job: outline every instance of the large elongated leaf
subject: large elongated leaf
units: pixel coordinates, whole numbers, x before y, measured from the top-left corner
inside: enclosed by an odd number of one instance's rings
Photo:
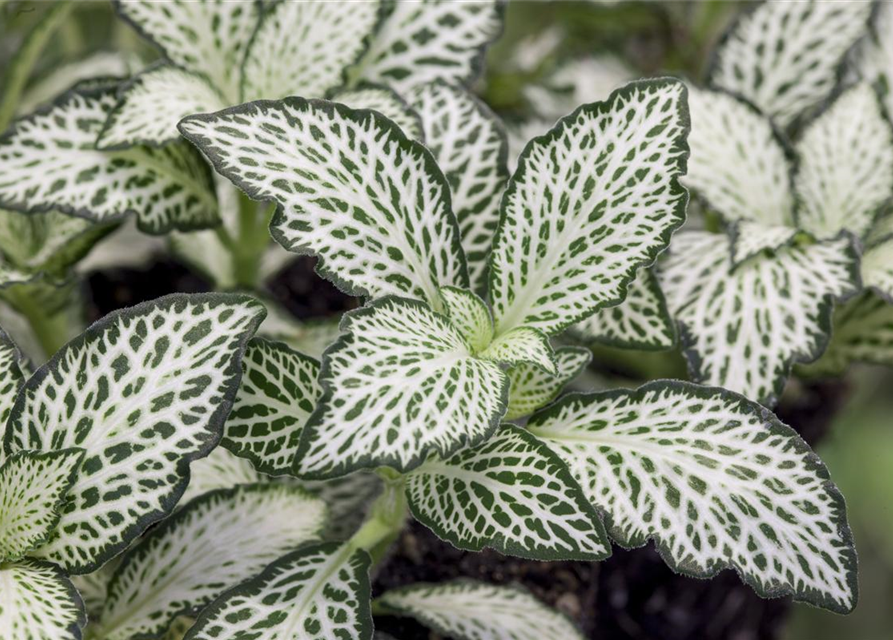
[[[517,427],[504,425],[497,435],[479,447],[465,450],[445,460],[428,461],[408,477],[406,491],[409,506],[414,516],[441,537],[460,549],[475,551],[488,547],[516,556],[544,560],[566,559],[601,560],[611,553],[601,522],[560,460],[533,436]]]
[[[640,269],[634,281],[629,286],[625,300],[616,306],[599,310],[573,327],[573,331],[588,339],[592,339],[623,348],[650,350],[665,350],[673,347],[676,339],[675,324],[667,309],[666,303],[657,278],[647,269]]]
[[[389,611],[413,617],[440,633],[459,640],[542,640],[549,638],[568,640],[582,640],[583,636],[565,616],[545,605],[521,588],[491,585],[471,581],[460,580],[436,585],[418,584],[386,592],[379,600]]]
[[[115,6],[121,16],[159,47],[168,59],[178,66],[194,71],[204,76],[232,103],[238,102],[242,63],[252,34],[258,22],[260,2],[228,2],[224,0],[211,0],[204,2],[193,2],[186,0],[175,0],[171,2],[154,2],[150,0],[115,0]]]
[[[833,301],[853,295],[859,287],[858,255],[847,237],[807,246],[794,246],[781,250],[773,257],[757,257],[732,269],[729,257],[729,244],[726,236],[700,232],[690,232],[678,235],[662,273],[662,282],[670,310],[682,327],[682,339],[693,380],[730,389],[768,406],[774,404],[781,393],[793,363],[812,361],[820,355],[828,342]]]
[[[851,611],[857,599],[856,558],[842,496],[830,482],[827,469],[797,434],[759,405],[727,391],[678,382],[655,381],[635,391],[623,390],[567,397],[531,418],[528,428],[566,461],[590,500],[604,514],[610,535],[625,547],[641,546],[653,538],[663,558],[676,570],[699,577],[708,577],[731,566],[764,598],[792,594],[795,598],[839,612]]]
[[[378,0],[368,0],[346,6],[337,2],[297,2],[289,1],[272,3],[264,12],[258,30],[254,35],[244,64],[242,101],[261,99],[274,99],[292,95],[319,97],[344,83],[346,67],[354,62],[366,51],[371,37],[378,23],[382,3]]]
[[[893,129],[882,113],[878,97],[868,84],[862,83],[849,89],[836,100],[831,107],[809,126],[797,146],[800,162],[796,179],[796,187],[800,202],[797,219],[799,226],[820,238],[832,237],[844,229],[859,237],[864,236],[882,207],[893,198]]]
[[[690,88],[689,97],[692,125],[689,141],[691,152],[687,174],[681,181],[702,198],[727,221],[753,221],[765,226],[781,225],[794,226],[794,202],[791,190],[791,169],[784,145],[768,119],[751,106],[727,93]]]
[[[608,102],[585,105],[563,120],[545,136],[533,140],[525,150],[502,200],[501,217],[490,259],[490,292],[498,334],[525,324],[551,335],[582,319],[600,307],[620,302],[637,269],[653,261],[683,220],[688,196],[678,181],[686,166],[688,117],[684,84],[663,79],[632,83],[613,93]]]
[[[468,283],[457,223],[450,210],[448,184],[427,149],[409,140],[396,125],[372,112],[355,112],[335,103],[290,98],[275,102],[256,102],[211,115],[189,117],[180,124],[181,132],[207,155],[219,171],[257,200],[274,200],[280,205],[270,227],[275,239],[290,251],[320,255],[319,271],[353,294],[379,297],[389,294],[406,295],[438,304],[437,287],[451,285],[466,287]]]
[[[483,0],[479,2],[455,2],[451,0],[424,0],[420,2],[395,2],[390,7],[390,11],[358,66],[360,79],[394,87],[399,92],[404,93],[416,86],[439,79],[465,84],[479,73],[487,45],[498,37],[502,28],[502,8],[500,0]]]
[[[82,449],[68,449],[49,453],[21,452],[10,457],[0,468],[0,560],[16,560],[45,542],[60,519],[60,505],[73,484],[84,453]]]
[[[522,364],[512,368],[508,373],[510,381],[510,388],[508,408],[504,417],[508,420],[513,420],[530,414],[553,400],[563,388],[583,371],[591,360],[592,355],[589,350],[575,347],[563,347],[555,350],[554,359],[557,371],[555,374],[548,373],[541,368],[530,364]]]
[[[109,114],[96,142],[98,149],[126,148],[136,145],[151,145],[156,146],[180,139],[177,123],[183,118],[192,114],[216,111],[227,106],[226,101],[216,88],[200,75],[171,66],[160,66],[139,75],[125,86],[118,102]]]
[[[319,370],[318,362],[293,350],[282,344],[256,338],[250,342],[243,361],[244,376],[231,412],[226,422],[222,445],[238,456],[249,459],[259,471],[275,475],[291,474],[303,427],[314,410],[322,392],[318,382]]]
[[[127,640],[134,637],[159,637],[179,615],[194,615],[224,591],[254,576],[275,560],[300,546],[316,539],[322,531],[326,512],[325,503],[296,488],[274,484],[259,484],[212,492],[199,498],[155,529],[128,554],[112,580],[103,612],[97,622],[97,635],[108,640]]]
[[[0,181],[0,206],[27,212],[45,211],[52,209],[102,222],[135,212],[140,228],[149,233],[163,233],[173,228],[188,229],[213,225],[217,219],[217,205],[209,170],[198,154],[186,144],[170,145],[162,149],[136,148],[111,153],[95,150],[95,141],[116,101],[113,87],[71,92],[49,107],[17,122],[9,133],[0,139],[0,163],[4,168]]]
[[[82,640],[81,632],[86,622],[83,603],[70,581],[56,566],[31,559],[25,559],[20,562],[0,565],[0,592],[3,596],[0,600],[0,627],[3,631],[4,640]]]
[[[263,306],[246,296],[214,294],[174,295],[110,314],[60,350],[26,382],[13,407],[5,433],[4,448],[8,455],[21,450],[52,450],[75,446],[87,452],[75,485],[69,493],[58,528],[39,555],[60,564],[73,573],[89,573],[122,550],[149,525],[171,511],[188,483],[188,462],[207,454],[217,443],[224,419],[229,411],[241,377],[240,360],[246,344],[262,318]]]
[[[727,36],[717,53],[711,73],[711,83],[746,98],[782,125],[788,124],[807,109],[817,104],[830,94],[836,83],[838,70],[846,53],[866,31],[872,3],[854,2],[824,2],[812,0],[804,2],[765,2],[753,11],[744,13]]]
[[[369,566],[371,562],[367,552],[334,543],[325,543],[292,553],[274,562],[260,575],[229,591],[204,610],[183,640],[228,640],[234,638],[254,638],[258,640],[315,640],[321,638],[349,638],[353,640],[371,640],[373,632],[370,602]]]
[[[497,362],[475,359],[464,337],[449,320],[416,301],[387,297],[363,309],[347,314],[341,326],[345,333],[324,356],[320,379],[324,392],[318,406],[304,428],[296,462],[296,471],[309,477],[334,477],[358,469],[387,465],[405,472],[421,463],[431,451],[446,456],[461,447],[481,442],[492,434],[505,410],[509,381]]]
[[[474,289],[480,291],[486,287],[487,260],[499,218],[499,202],[508,178],[507,160],[508,148],[506,135],[496,115],[466,90],[441,82],[419,86],[409,97],[412,106],[418,111],[424,129],[426,142],[450,184],[452,205],[460,227],[463,247],[467,257],[470,282]]]

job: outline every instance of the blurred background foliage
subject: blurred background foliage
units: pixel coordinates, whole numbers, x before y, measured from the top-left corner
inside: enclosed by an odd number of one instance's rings
[[[630,78],[669,74],[700,82],[709,64],[711,52],[734,16],[748,8],[747,2],[723,1],[600,2],[592,1],[535,2],[511,0],[506,7],[504,36],[489,50],[486,70],[474,89],[506,121],[510,134],[519,139],[544,132],[552,121],[581,102],[603,98],[612,87]],[[838,411],[815,446],[846,498],[860,556],[860,602],[853,615],[841,617],[802,605],[794,608],[781,636],[787,640],[888,640],[893,637],[893,419],[893,381],[888,371],[868,367],[851,370],[843,381],[834,382],[834,402],[827,402],[824,412]],[[108,74],[137,70],[159,56],[124,23],[116,18],[108,2],[87,0],[73,3],[47,41],[33,52],[32,71],[25,85],[16,88],[17,79],[8,77],[8,62],[15,56],[29,55],[25,35],[55,3],[0,0],[0,114],[5,105],[18,103],[17,91],[48,98],[80,79],[66,72],[66,65],[90,56],[108,56]],[[580,384],[588,387],[618,385],[655,377],[686,377],[680,353],[641,353],[595,348],[596,371]],[[803,393],[802,384],[794,379],[786,392],[789,400]],[[128,251],[118,251],[110,260],[127,258]]]

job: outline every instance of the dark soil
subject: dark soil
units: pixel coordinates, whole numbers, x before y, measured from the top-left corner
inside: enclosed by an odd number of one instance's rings
[[[607,640],[770,640],[778,637],[790,606],[789,599],[763,600],[741,582],[733,571],[725,571],[709,582],[673,574],[650,545],[630,552],[616,546],[612,557],[601,563],[528,561],[500,555],[496,552],[468,553],[457,550],[415,522],[406,529],[376,576],[373,588],[376,595],[388,589],[417,582],[439,582],[464,577],[499,584],[520,583],[545,602],[568,614],[589,637]],[[115,309],[177,291],[194,292],[210,290],[207,282],[176,262],[164,259],[143,270],[128,269],[93,273],[87,282],[93,303],[88,307],[92,321]],[[314,274],[312,258],[300,258],[269,281],[268,286],[274,297],[300,319],[314,318],[355,307],[357,302]],[[796,426],[811,445],[821,438],[846,391],[837,384],[807,384],[796,403],[781,406],[778,412],[783,421]],[[407,618],[379,617],[375,626],[401,640],[433,640],[439,637]]]

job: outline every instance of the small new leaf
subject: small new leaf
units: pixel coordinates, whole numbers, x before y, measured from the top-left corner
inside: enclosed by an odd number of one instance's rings
[[[555,374],[556,368],[553,358],[554,353],[550,344],[548,337],[539,330],[526,327],[517,327],[499,336],[480,354],[481,358],[504,363],[513,366],[525,363],[533,364],[541,368],[548,373]]]
[[[443,307],[450,320],[457,330],[462,334],[473,353],[477,354],[485,350],[492,342],[494,330],[492,318],[489,309],[484,301],[478,296],[469,290],[452,287],[443,287],[440,291]]]
[[[557,373],[553,375],[532,364],[521,364],[509,370],[508,374],[510,382],[509,402],[507,411],[504,417],[507,420],[514,420],[530,414],[553,400],[563,388],[583,371],[591,360],[592,355],[589,350],[575,347],[563,347],[555,350],[554,357]]]

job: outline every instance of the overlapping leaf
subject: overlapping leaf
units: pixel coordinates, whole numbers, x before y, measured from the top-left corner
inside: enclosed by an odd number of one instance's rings
[[[162,233],[174,228],[189,229],[213,225],[217,220],[217,205],[209,170],[196,152],[184,144],[170,145],[162,149],[136,148],[111,153],[95,150],[96,138],[116,101],[113,87],[70,92],[51,106],[17,122],[9,133],[0,140],[0,162],[5,167],[0,182],[0,206],[28,212],[37,212],[55,208],[65,213],[76,215],[100,222],[135,212],[140,229],[149,233]]]
[[[449,320],[416,301],[387,297],[346,316],[341,326],[345,334],[324,356],[321,377],[324,393],[318,407],[305,426],[295,466],[300,474],[315,477],[335,477],[356,469],[388,465],[404,472],[420,464],[431,451],[447,456],[462,446],[484,441],[494,430],[505,410],[509,381],[497,362],[475,359],[464,337]]]
[[[81,469],[65,504],[59,526],[39,555],[58,563],[73,573],[89,573],[120,551],[153,522],[170,512],[187,484],[189,461],[207,454],[216,443],[241,377],[240,361],[245,345],[261,320],[264,308],[247,296],[217,294],[172,295],[108,315],[62,349],[26,382],[11,412],[3,443],[7,455],[22,450],[54,450],[77,445],[87,451]]]
[[[528,427],[565,461],[591,501],[604,514],[609,533],[623,546],[640,546],[654,538],[662,556],[677,571],[705,578],[731,566],[764,598],[792,594],[795,598],[842,613],[852,610],[856,601],[856,558],[842,497],[830,481],[826,468],[798,435],[759,405],[727,391],[678,382],[657,381],[634,391],[623,390],[567,397],[531,418]]]
[[[450,0],[424,0],[420,2],[397,2],[392,4],[389,12],[365,55],[358,64],[357,74],[363,80],[391,86],[400,93],[404,93],[416,86],[439,79],[463,84],[474,78],[480,70],[487,45],[498,37],[502,28],[502,8],[499,0],[484,0],[480,2],[454,2]]]
[[[618,305],[600,310],[572,327],[572,331],[587,339],[591,339],[624,348],[651,350],[662,350],[672,348],[676,339],[675,324],[667,309],[665,300],[658,281],[648,269],[640,269],[634,281],[629,286],[625,300]]]
[[[712,84],[744,97],[782,125],[787,125],[809,108],[818,104],[831,93],[837,82],[838,70],[847,52],[866,31],[872,3],[860,2],[824,2],[812,0],[805,2],[765,2],[751,12],[745,12],[729,33],[717,52],[710,77]]]
[[[486,289],[487,259],[499,217],[499,202],[508,179],[507,160],[508,147],[505,133],[497,117],[483,104],[464,89],[440,82],[420,86],[410,94],[409,100],[420,116],[427,144],[450,184],[452,206],[460,227],[463,248],[467,257],[470,282],[477,292]]]
[[[893,197],[893,130],[883,114],[876,94],[868,84],[862,83],[849,89],[836,100],[831,107],[809,126],[796,146],[800,161],[795,183],[800,202],[797,218],[799,226],[820,238],[832,237],[844,229],[859,237],[864,236],[881,210]]]
[[[888,36],[893,30],[893,6],[885,2],[878,4],[875,14],[875,20],[869,35],[859,43],[854,58],[854,68],[858,76],[879,88],[886,110],[887,114],[893,114],[893,40]]]
[[[591,352],[586,349],[571,347],[563,347],[555,350],[554,357],[557,373],[553,374],[548,373],[541,368],[530,364],[522,364],[512,368],[508,373],[510,387],[508,408],[504,417],[508,420],[513,420],[530,414],[553,400],[563,388],[583,371],[591,360]]]
[[[222,489],[227,489],[240,485],[263,483],[274,480],[269,476],[259,472],[249,460],[235,456],[221,445],[216,447],[206,456],[191,463],[189,484],[177,504],[178,508],[184,506],[194,499],[211,491]]]
[[[244,371],[242,382],[225,426],[222,445],[238,456],[249,459],[259,471],[275,475],[291,474],[303,427],[314,410],[322,392],[318,380],[320,363],[289,348],[283,344],[256,338],[250,342],[242,362]]]
[[[386,592],[379,600],[386,609],[402,615],[410,616],[440,633],[459,640],[542,640],[546,638],[560,638],[564,640],[582,640],[583,636],[565,616],[548,607],[521,588],[491,585],[472,581],[459,580],[440,584],[418,584]]]
[[[730,248],[732,265],[737,265],[765,252],[771,253],[794,243],[798,235],[799,231],[796,227],[784,225],[768,225],[758,221],[740,220],[729,226]]]
[[[107,640],[127,640],[134,637],[159,637],[179,615],[193,615],[226,590],[254,576],[273,561],[302,545],[317,539],[325,522],[326,508],[323,502],[296,488],[275,484],[259,484],[212,492],[199,498],[155,529],[129,552],[111,582],[103,611],[97,622],[97,634]]]
[[[601,522],[560,460],[541,443],[520,428],[506,425],[490,440],[476,448],[465,450],[445,460],[431,460],[408,476],[406,488],[407,497],[412,514],[442,538],[461,549],[475,551],[488,547],[516,556],[544,560],[565,559],[600,560],[611,554]]]
[[[325,543],[292,553],[274,562],[258,576],[229,591],[205,609],[183,640],[227,640],[231,638],[280,638],[292,640],[310,640],[314,638],[349,638],[353,640],[371,640],[373,632],[370,605],[370,587],[368,573],[370,562],[367,552],[334,543]]]
[[[556,373],[555,365],[553,361],[553,351],[548,339],[540,330],[523,327],[517,327],[495,338],[489,346],[480,354],[481,358],[496,361],[513,366],[525,363],[531,363],[541,368],[548,373]]]
[[[872,288],[889,301],[893,302],[893,238],[865,249],[861,263],[861,272],[863,286]]]
[[[867,363],[888,366],[893,366],[893,305],[872,292],[865,292],[835,309],[833,320],[834,329],[831,340],[825,353],[811,368],[825,374],[839,375],[852,363]]]
[[[288,98],[282,101],[251,103],[213,115],[189,117],[180,124],[181,132],[209,157],[219,171],[257,200],[273,200],[280,205],[271,227],[274,238],[288,250],[320,255],[319,271],[353,294],[379,297],[389,294],[406,295],[438,304],[437,287],[452,285],[466,288],[468,283],[457,223],[450,210],[448,184],[427,149],[408,139],[394,124],[372,112],[355,112],[334,103]]]
[[[71,582],[83,600],[88,619],[94,620],[100,615],[106,599],[109,582],[120,564],[120,555],[96,571],[88,574],[70,576]]]
[[[620,302],[637,269],[651,262],[668,243],[671,234],[683,221],[687,195],[678,180],[686,165],[688,117],[685,86],[676,81],[661,79],[633,83],[613,93],[608,102],[585,105],[562,121],[546,135],[528,144],[502,201],[501,217],[490,259],[490,292],[498,335],[518,326],[530,326],[551,335],[582,319],[601,307]]]
[[[399,126],[407,138],[423,142],[425,138],[420,117],[405,100],[388,87],[373,85],[364,85],[360,87],[338,92],[333,96],[333,100],[347,105],[353,109],[372,109],[386,116]]]
[[[371,507],[382,491],[383,482],[375,472],[360,471],[346,476],[323,481],[297,481],[299,486],[321,500],[327,507],[329,515],[327,528],[324,536],[326,540],[345,540],[355,533],[363,524]]]
[[[283,342],[297,351],[310,357],[320,360],[325,350],[336,341],[340,334],[340,316],[301,321],[294,317],[286,310],[269,300],[263,300],[268,312],[267,318],[258,330],[258,335],[273,340]]]
[[[662,272],[662,285],[671,311],[682,327],[682,342],[687,351],[690,372],[696,381],[728,388],[770,407],[779,397],[793,363],[813,360],[821,354],[829,338],[832,300],[845,298],[856,292],[859,285],[858,256],[849,239],[843,237],[826,243],[785,248],[772,257],[758,257],[731,269],[727,236],[701,232],[689,232],[677,236]]]
[[[83,628],[86,622],[83,603],[67,577],[54,565],[30,559],[25,559],[16,563],[0,565],[0,592],[3,596],[0,600],[0,627],[3,631],[4,640],[81,640]]]
[[[18,393],[25,381],[26,375],[22,368],[23,357],[20,351],[5,332],[0,329],[0,424],[5,425],[11,409]],[[0,464],[5,458],[5,452],[0,449]]]

